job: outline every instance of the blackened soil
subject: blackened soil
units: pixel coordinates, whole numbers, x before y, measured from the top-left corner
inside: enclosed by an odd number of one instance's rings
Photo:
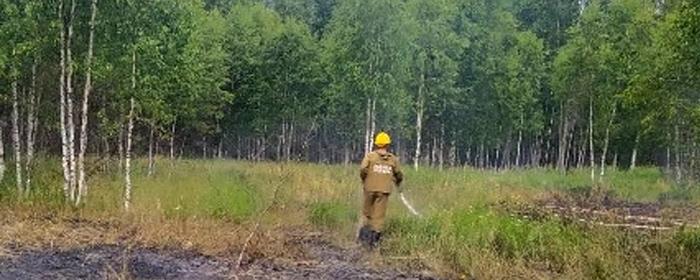
[[[146,279],[228,279],[229,266],[226,261],[204,256],[193,252],[170,250],[158,250],[143,248],[129,248],[111,245],[102,245],[62,251],[50,249],[12,252],[14,256],[0,258],[0,279]]]
[[[10,255],[0,257],[0,279],[437,279],[427,273],[403,272],[394,268],[381,267],[374,264],[372,260],[373,255],[360,248],[352,249],[342,248],[317,237],[301,237],[290,242],[289,246],[300,246],[304,256],[300,259],[247,259],[237,270],[236,263],[237,255],[230,258],[220,258],[202,255],[196,252],[176,249],[161,250],[145,248],[132,248],[116,245],[102,245],[66,250],[45,249],[39,250],[26,250],[19,248],[3,248]],[[381,261],[381,257],[375,254],[374,259]]]
[[[304,260],[289,261],[279,260],[275,261],[267,260],[257,261],[246,267],[239,273],[240,279],[364,279],[368,280],[373,279],[438,279],[429,272],[406,272],[393,268],[381,267],[376,264],[382,258],[376,253],[368,252],[361,248],[349,249],[342,248],[321,239],[308,237],[292,241],[303,247],[307,256]]]

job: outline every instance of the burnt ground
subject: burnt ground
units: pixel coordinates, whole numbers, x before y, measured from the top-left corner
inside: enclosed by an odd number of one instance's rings
[[[304,256],[300,259],[246,259],[236,272],[236,257],[226,258],[206,256],[196,252],[176,249],[154,249],[138,247],[133,248],[117,245],[101,245],[65,250],[46,249],[38,250],[27,250],[20,248],[5,248],[9,254],[0,255],[0,279],[437,279],[427,273],[403,272],[396,268],[381,267],[370,264],[368,257],[372,255],[361,248],[342,248],[318,237],[314,236],[295,239],[290,246],[299,246]]]

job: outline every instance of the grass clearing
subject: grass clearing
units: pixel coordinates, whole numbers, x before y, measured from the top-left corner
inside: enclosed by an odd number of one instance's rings
[[[37,247],[48,246],[63,246],[67,248],[88,244],[114,244],[122,242],[165,248],[169,247],[190,249],[221,256],[236,257],[256,221],[261,221],[259,234],[251,240],[249,251],[251,257],[292,257],[299,254],[285,243],[285,231],[319,231],[343,245],[350,245],[354,240],[361,196],[356,166],[321,165],[298,163],[259,163],[207,160],[184,160],[173,163],[161,159],[155,176],[147,177],[143,172],[144,162],[137,162],[133,207],[128,213],[122,210],[122,181],[116,169],[92,177],[90,191],[86,205],[76,208],[63,206],[60,188],[60,173],[48,167],[35,176],[38,187],[31,196],[18,200],[14,194],[10,178],[3,182],[0,198],[5,215],[1,220],[4,234],[0,239],[0,248],[17,245]],[[522,278],[533,279],[692,279],[700,276],[700,230],[689,227],[660,232],[602,227],[553,216],[527,219],[508,210],[513,207],[536,205],[536,201],[553,195],[586,196],[591,192],[588,170],[578,170],[565,174],[545,169],[517,170],[495,172],[460,168],[442,170],[424,168],[418,171],[407,170],[405,187],[408,197],[426,217],[420,219],[412,217],[393,195],[390,199],[386,236],[381,252],[386,263],[418,269],[430,268],[448,278],[474,276],[480,279]],[[670,208],[679,205],[698,206],[700,196],[693,188],[679,189],[666,182],[658,169],[640,168],[634,171],[611,170],[601,186],[606,193],[624,201],[647,203],[661,201]],[[274,189],[278,189],[276,202],[272,203]],[[269,212],[261,217],[261,210],[269,207]],[[683,190],[682,195],[670,195]]]

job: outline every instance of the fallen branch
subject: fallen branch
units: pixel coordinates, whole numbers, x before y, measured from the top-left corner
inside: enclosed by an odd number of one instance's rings
[[[607,223],[599,222],[594,224],[606,227],[625,228],[640,229],[651,230],[662,231],[674,229],[671,227],[658,226],[644,225],[633,224],[623,223]]]

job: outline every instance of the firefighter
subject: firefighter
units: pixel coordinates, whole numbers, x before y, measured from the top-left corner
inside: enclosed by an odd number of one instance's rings
[[[361,164],[360,175],[363,183],[364,199],[362,213],[365,218],[365,224],[361,229],[359,233],[359,241],[370,248],[375,248],[380,242],[388,200],[393,187],[399,188],[403,178],[403,174],[399,166],[399,159],[388,150],[391,143],[391,138],[387,133],[382,132],[376,135],[374,143],[374,150],[365,156]]]

